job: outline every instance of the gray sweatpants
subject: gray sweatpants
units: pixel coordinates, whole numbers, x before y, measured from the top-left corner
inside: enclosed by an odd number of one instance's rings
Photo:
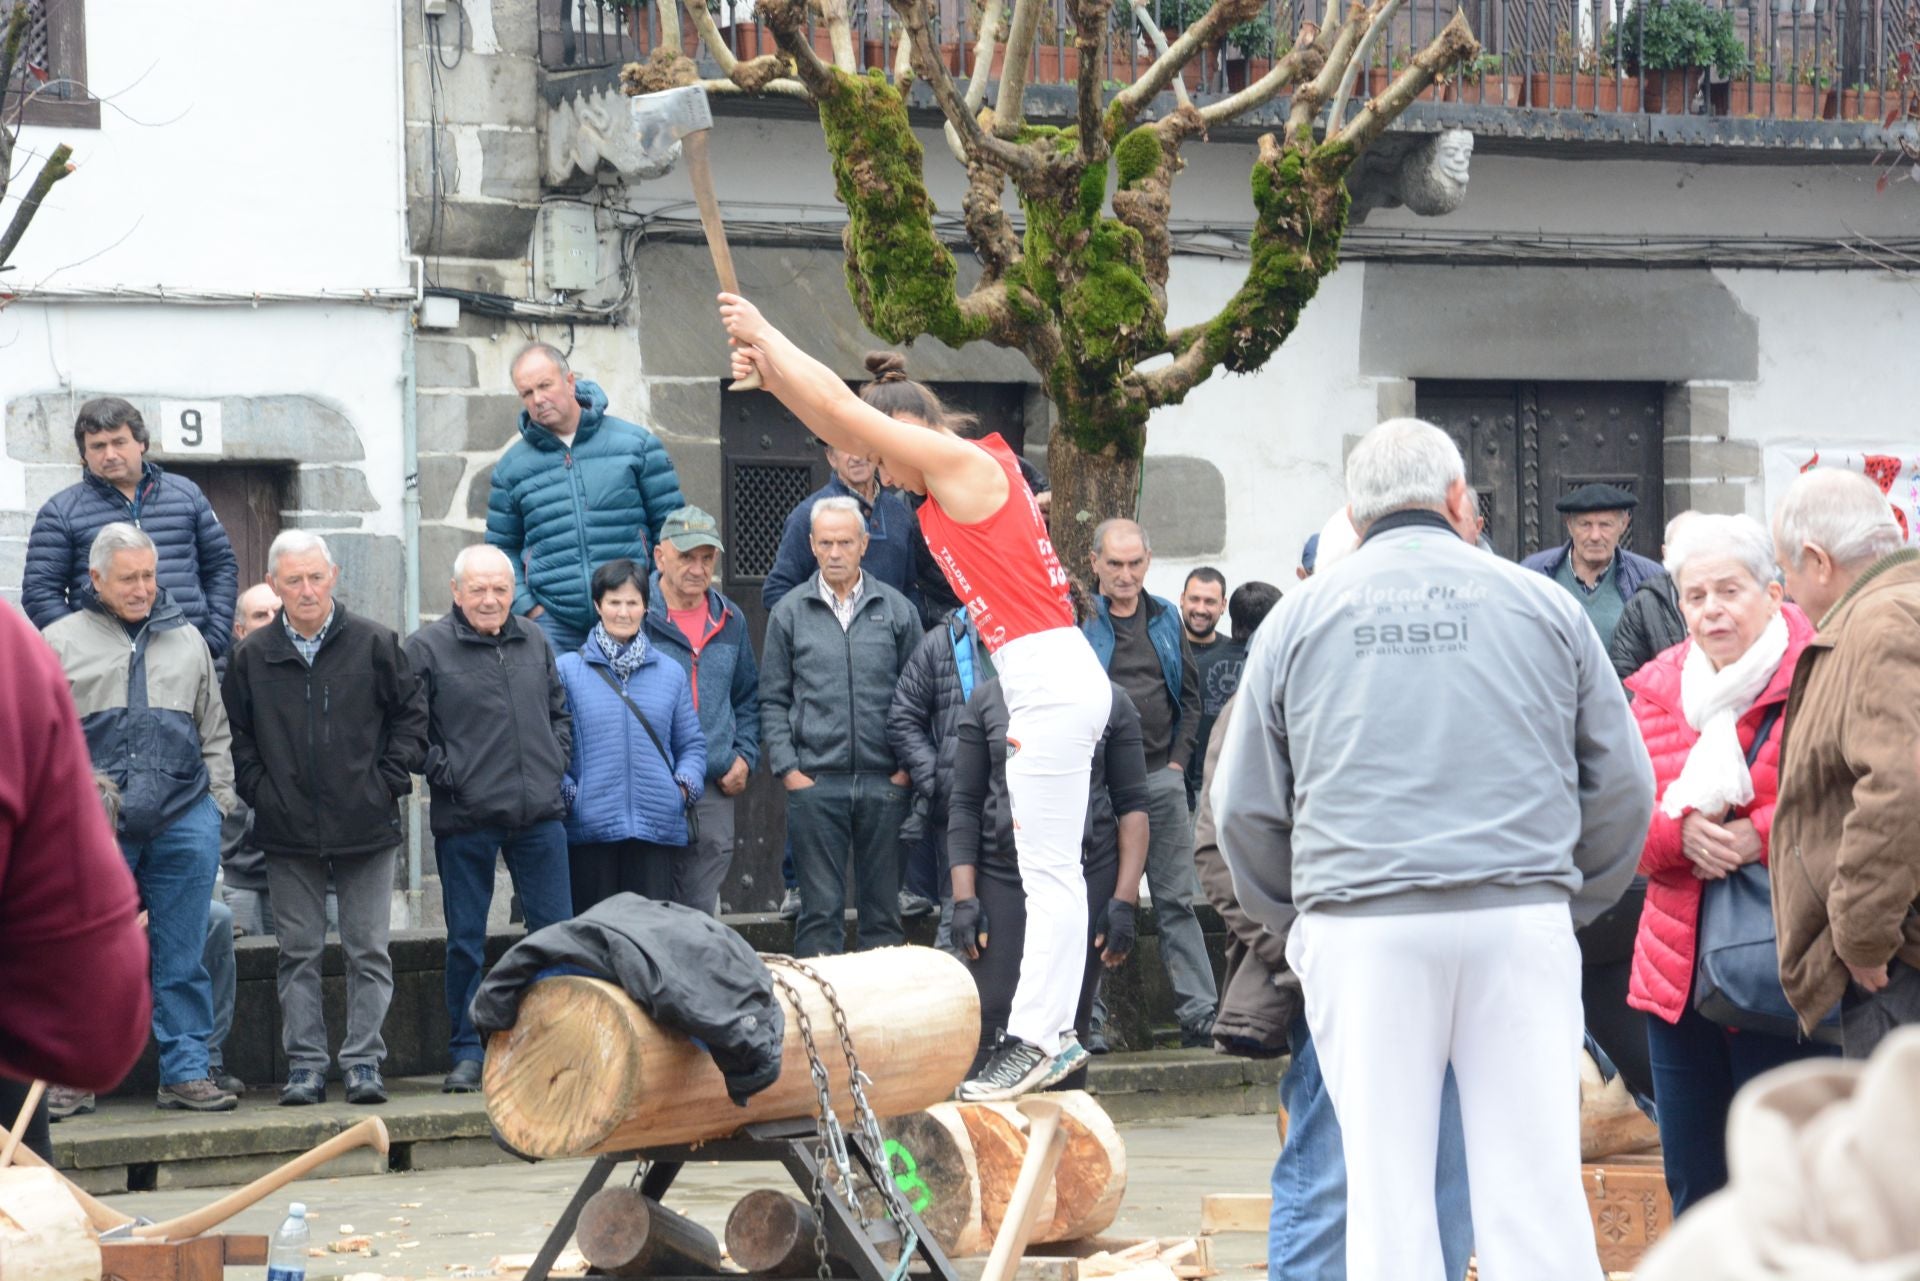
[[[695,806],[700,838],[675,855],[673,870],[673,902],[713,915],[718,915],[721,890],[729,871],[735,843],[735,808],[738,797],[728,797],[721,793],[716,781],[709,780],[701,798]]]
[[[330,1062],[322,998],[322,957],[327,926],[325,904],[329,868],[338,900],[339,932],[345,958],[348,1018],[339,1056],[341,1069],[362,1065],[380,1067],[386,1051],[381,1029],[394,991],[388,944],[396,847],[365,856],[322,858],[271,854],[265,859],[280,948],[276,983],[283,1024],[283,1048],[291,1069],[309,1069],[325,1075]]]

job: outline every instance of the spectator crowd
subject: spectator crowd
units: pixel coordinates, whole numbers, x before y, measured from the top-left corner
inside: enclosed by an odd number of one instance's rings
[[[1768,1067],[1815,1056],[1865,1057],[1894,1027],[1920,1020],[1920,712],[1905,690],[1920,624],[1920,564],[1872,483],[1836,469],[1802,475],[1765,525],[1744,516],[1684,514],[1666,526],[1662,562],[1627,551],[1635,495],[1600,483],[1563,498],[1567,541],[1512,565],[1489,552],[1459,452],[1437,427],[1395,419],[1362,439],[1347,464],[1348,504],[1306,545],[1290,591],[1195,568],[1174,600],[1150,594],[1151,531],[1125,518],[1098,525],[1075,618],[1112,684],[1112,709],[1096,746],[1081,855],[1089,922],[1074,1029],[1093,1054],[1109,1046],[1102,976],[1129,959],[1149,905],[1183,1046],[1290,1060],[1280,1094],[1293,1123],[1274,1171],[1273,1275],[1459,1278],[1476,1250],[1486,1276],[1592,1275],[1572,1098],[1582,1043],[1657,1118],[1676,1213],[1727,1184],[1726,1122],[1735,1091]],[[421,776],[445,909],[448,1092],[479,1089],[483,1046],[468,1011],[480,983],[498,862],[531,931],[628,892],[718,916],[733,857],[737,802],[762,762],[785,793],[788,903],[801,958],[901,943],[904,916],[938,910],[940,940],[973,970],[982,996],[981,1063],[1006,1025],[1028,924],[1006,787],[1008,709],[988,646],[928,552],[914,507],[872,458],[829,448],[830,481],[788,515],[764,586],[765,642],[715,581],[725,548],[715,517],[686,503],[666,447],[538,342],[513,361],[520,436],[493,470],[484,539],[453,559],[448,611],[405,638],[357,610],[324,536],[288,528],[258,565],[243,565],[201,490],[146,459],[147,427],[126,400],[89,400],[73,425],[84,478],[47,500],[33,524],[20,602],[63,671],[102,802],[142,909],[162,1109],[233,1109],[245,1087],[225,1070],[237,934],[277,938],[285,1104],[385,1101],[383,1028],[394,989],[388,935],[404,799]],[[330,934],[346,963],[346,1026],[329,1038],[320,969]],[[1226,979],[1217,985],[1196,909],[1204,894],[1229,929]],[[54,1119],[87,1110],[103,1080],[78,1077],[48,1095]],[[897,355],[869,360],[882,399],[919,395]],[[1726,945],[1758,929],[1778,945],[1763,965]],[[962,422],[929,399],[924,424]]]

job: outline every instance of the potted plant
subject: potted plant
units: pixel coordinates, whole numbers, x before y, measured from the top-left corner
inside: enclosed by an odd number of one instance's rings
[[[1614,63],[1589,44],[1576,47],[1571,31],[1560,31],[1556,38],[1555,48],[1546,70],[1535,71],[1528,77],[1527,104],[1536,109],[1618,112],[1638,112],[1641,108],[1641,82],[1637,76],[1625,75]]]
[[[1798,120],[1833,119],[1837,110],[1836,95],[1831,88],[1832,66],[1829,61],[1817,61],[1810,54],[1792,68],[1773,69],[1766,60],[1754,60],[1747,76],[1726,86],[1729,114],[1734,116]]]
[[[1724,76],[1737,76],[1748,67],[1747,52],[1737,37],[1732,12],[1710,8],[1699,0],[1640,0],[1627,14],[1618,30],[1620,64],[1629,72],[1643,76],[1643,107],[1651,113],[1686,114],[1702,92],[1709,68]]]
[[[1480,105],[1521,106],[1526,83],[1521,76],[1506,74],[1506,55],[1483,53],[1461,68],[1444,84],[1442,100]]]
[[[1270,18],[1262,11],[1253,18],[1227,30],[1224,56],[1227,90],[1237,92],[1266,75],[1274,60],[1291,50],[1291,42],[1281,37]]]

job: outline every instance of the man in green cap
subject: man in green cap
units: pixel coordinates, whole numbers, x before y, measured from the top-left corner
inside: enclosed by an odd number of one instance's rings
[[[697,507],[683,506],[666,515],[654,553],[655,570],[645,626],[649,641],[688,670],[707,749],[707,785],[694,810],[699,834],[675,862],[673,901],[715,915],[734,847],[735,805],[758,759],[760,726],[758,671],[744,614],[739,606],[712,587],[718,556],[724,549],[714,517]]]
[[[1557,548],[1545,549],[1525,559],[1521,565],[1554,579],[1574,595],[1599,634],[1603,648],[1610,645],[1628,599],[1649,579],[1665,573],[1659,563],[1621,547],[1638,500],[1634,494],[1613,484],[1595,483],[1580,487],[1560,499],[1555,508],[1563,515],[1570,540]]]

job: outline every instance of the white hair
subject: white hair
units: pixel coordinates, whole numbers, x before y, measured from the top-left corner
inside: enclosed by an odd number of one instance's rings
[[[289,529],[278,534],[270,545],[267,558],[269,574],[277,573],[279,563],[284,557],[304,555],[318,551],[329,568],[335,565],[326,542],[320,535],[307,530]]]
[[[1430,423],[1414,418],[1395,418],[1379,424],[1362,438],[1347,460],[1346,473],[1350,517],[1354,526],[1362,531],[1382,517],[1396,511],[1414,508],[1444,510],[1451,485],[1465,480],[1465,466],[1458,447],[1446,433]]]
[[[1676,514],[1666,525],[1663,534],[1663,546],[1671,546],[1685,525],[1692,520],[1702,514],[1690,509]]]
[[[155,553],[157,559],[157,548],[151,537],[137,526],[126,522],[111,522],[102,527],[91,545],[88,561],[89,569],[103,577],[108,573],[114,556],[121,551],[137,552],[142,551]]]
[[[1109,518],[1096,525],[1092,538],[1091,549],[1096,556],[1104,551],[1106,540],[1110,534],[1125,531],[1137,535],[1141,542],[1143,551],[1150,555],[1152,551],[1149,534],[1144,526],[1135,521],[1124,518]]]
[[[454,582],[464,584],[467,573],[477,567],[476,562],[491,556],[507,569],[510,579],[515,578],[513,562],[500,548],[488,543],[468,545],[457,554],[453,563],[452,575]]]
[[[1806,546],[1819,547],[1843,570],[1863,566],[1903,546],[1902,536],[1887,499],[1874,483],[1859,473],[1833,468],[1818,468],[1798,476],[1776,507],[1774,517],[1780,547],[1792,567],[1799,569]]]
[[[1697,560],[1726,557],[1735,560],[1762,586],[1774,580],[1777,574],[1771,536],[1757,520],[1745,515],[1716,515],[1688,513],[1692,517],[1676,530],[1670,525],[1665,550],[1665,566],[1677,587],[1687,566]]]
[[[852,514],[865,532],[865,519],[857,500],[851,497],[837,495],[820,499],[813,506],[809,520],[809,531],[816,529],[823,512],[839,512]]]

